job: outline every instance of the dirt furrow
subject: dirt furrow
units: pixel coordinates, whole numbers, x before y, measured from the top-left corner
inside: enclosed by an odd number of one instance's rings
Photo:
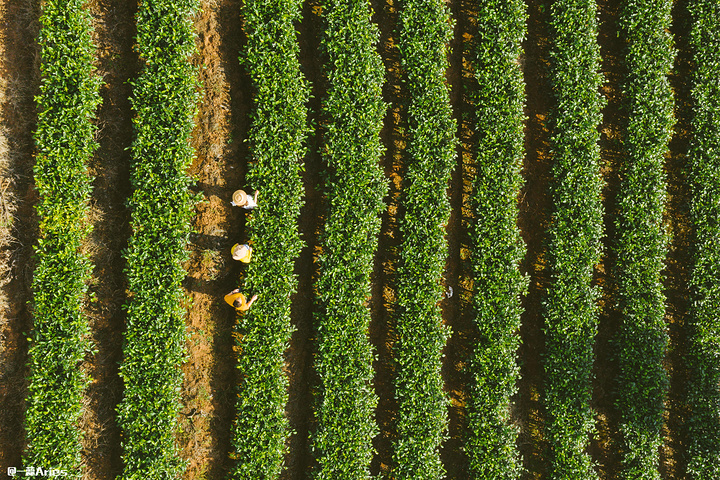
[[[314,463],[310,448],[310,434],[315,424],[313,412],[313,386],[319,385],[319,379],[313,367],[313,361],[316,350],[314,316],[316,309],[314,286],[318,273],[319,238],[325,216],[325,208],[321,177],[323,167],[320,152],[321,140],[317,126],[320,121],[320,111],[321,99],[325,96],[326,84],[321,72],[321,63],[318,52],[322,30],[322,21],[320,17],[320,7],[317,1],[311,0],[304,2],[298,38],[302,71],[310,85],[311,97],[308,106],[308,121],[311,129],[307,141],[308,150],[304,160],[303,184],[305,189],[304,202],[300,212],[299,229],[304,246],[295,264],[295,273],[298,277],[298,286],[291,309],[291,321],[295,329],[292,335],[289,348],[286,354],[286,370],[289,380],[289,398],[286,410],[293,433],[287,441],[288,452],[285,459],[286,468],[281,476],[282,480],[309,480]]]
[[[550,204],[548,188],[551,177],[551,160],[549,148],[549,115],[553,102],[548,77],[549,53],[548,10],[546,2],[539,0],[529,0],[528,5],[528,32],[523,47],[525,53],[523,61],[527,100],[525,111],[526,118],[525,141],[525,158],[522,172],[525,183],[520,195],[520,208],[518,224],[527,247],[527,253],[521,268],[530,278],[527,296],[523,300],[524,312],[521,319],[519,357],[521,378],[515,399],[516,413],[520,427],[519,447],[528,479],[542,478],[546,471],[544,433],[545,414],[541,399],[544,391],[545,376],[541,358],[545,348],[541,302],[550,280],[545,257],[546,230],[549,222]]]
[[[136,32],[134,17],[137,3],[126,1],[93,0],[87,4],[93,17],[94,41],[97,48],[97,70],[102,79],[101,92],[102,103],[98,110],[96,119],[98,148],[90,163],[90,174],[94,177],[89,217],[93,230],[83,247],[94,267],[90,285],[91,300],[87,305],[85,311],[90,323],[92,341],[97,353],[86,361],[85,368],[92,380],[84,398],[85,410],[80,425],[83,432],[83,453],[86,479],[111,479],[120,474],[122,467],[119,428],[116,423],[116,407],[122,396],[123,386],[118,374],[118,365],[122,358],[122,347],[125,317],[122,307],[126,300],[126,280],[123,270],[125,262],[120,254],[130,236],[129,213],[123,203],[131,192],[129,177],[130,152],[126,150],[132,143],[132,112],[129,100],[131,89],[128,81],[136,77],[139,59],[132,49]]]
[[[627,76],[624,62],[625,44],[618,32],[621,0],[599,0],[599,27],[598,42],[600,46],[602,61],[601,68],[606,80],[601,92],[608,101],[602,112],[603,118],[600,128],[601,134],[600,141],[602,172],[606,184],[603,192],[605,236],[603,240],[604,255],[595,277],[595,282],[600,285],[602,292],[596,340],[592,407],[596,412],[598,435],[591,442],[590,450],[602,478],[613,478],[619,473],[620,459],[617,449],[620,441],[618,426],[619,418],[614,407],[618,366],[614,359],[612,339],[618,335],[620,318],[615,306],[618,299],[613,274],[617,260],[613,247],[616,237],[617,197],[620,187],[619,168],[623,160],[622,133],[627,124],[627,117],[622,108],[622,84]]]
[[[33,133],[37,119],[34,97],[38,90],[39,80],[39,47],[36,40],[40,25],[38,21],[40,13],[39,1],[31,0],[4,0],[0,6],[0,133],[0,406],[0,472],[11,466],[20,467],[25,438],[24,427],[25,398],[27,394],[27,335],[32,327],[28,306],[33,267],[32,254],[38,231],[37,218],[34,211],[37,195],[33,185]]]
[[[396,292],[395,279],[399,249],[402,241],[398,223],[402,215],[400,200],[404,169],[403,157],[407,142],[405,132],[406,94],[402,86],[402,71],[396,41],[398,16],[396,1],[371,1],[374,12],[373,21],[381,31],[378,48],[385,67],[385,83],[383,87],[383,97],[388,106],[381,135],[386,150],[382,163],[389,190],[385,199],[386,209],[382,216],[382,222],[372,281],[372,291],[370,335],[377,359],[374,364],[375,376],[373,381],[378,399],[376,418],[380,432],[373,442],[376,454],[371,465],[371,473],[387,475],[392,465],[393,443],[397,437],[395,419],[398,407],[395,397],[395,381],[393,349],[396,338],[394,329]]]
[[[200,101],[191,142],[196,152],[196,158],[188,173],[199,181],[193,189],[202,195],[203,201],[198,204],[189,248],[188,275],[184,283],[187,294],[187,361],[183,366],[184,382],[181,394],[182,405],[178,440],[188,467],[184,475],[185,479],[223,478],[230,465],[228,454],[231,449],[231,426],[235,405],[236,382],[232,332],[236,314],[223,300],[223,295],[237,287],[244,268],[231,258],[230,249],[234,243],[244,243],[244,211],[229,204],[233,190],[245,187],[244,180],[247,164],[247,148],[243,142],[249,125],[250,91],[249,78],[243,74],[238,58],[245,41],[240,16],[240,0],[203,0],[195,24],[198,54],[192,61],[199,69]]]
[[[691,136],[692,99],[690,95],[692,66],[692,55],[688,43],[691,21],[687,8],[688,0],[679,0],[673,4],[671,32],[677,52],[674,71],[669,77],[675,98],[675,111],[676,123],[670,145],[670,155],[666,162],[668,201],[665,220],[669,226],[671,240],[665,273],[666,315],[670,336],[669,351],[666,363],[670,381],[665,420],[665,426],[663,430],[664,444],[661,450],[660,472],[663,478],[685,478],[687,465],[685,460],[687,431],[685,426],[688,413],[685,396],[688,373],[684,358],[688,344],[685,318],[687,314],[689,297],[688,282],[688,267],[691,263],[690,246],[692,231],[688,213],[689,191],[687,185],[686,171],[688,147]]]
[[[468,385],[470,378],[466,369],[467,363],[473,351],[475,330],[470,313],[472,286],[468,230],[472,217],[469,201],[474,175],[474,149],[475,139],[472,122],[472,108],[467,89],[474,85],[474,75],[469,66],[477,15],[475,3],[469,0],[451,0],[448,5],[454,22],[453,36],[449,51],[449,66],[446,77],[450,90],[450,99],[458,130],[457,164],[451,176],[448,193],[450,199],[451,211],[446,230],[448,257],[445,270],[444,285],[452,295],[441,303],[443,322],[450,327],[452,333],[445,348],[442,373],[450,403],[448,418],[448,438],[441,448],[441,459],[446,469],[448,479],[467,479],[468,459],[463,449],[466,428],[465,409]]]

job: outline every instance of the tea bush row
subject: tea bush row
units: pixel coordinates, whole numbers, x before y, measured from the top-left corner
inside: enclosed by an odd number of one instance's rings
[[[294,25],[300,18],[302,2],[295,0],[246,0],[243,5],[244,28],[247,35],[247,42],[240,61],[251,78],[254,93],[252,121],[248,136],[250,164],[246,182],[249,187],[259,190],[258,207],[253,210],[246,223],[246,230],[253,247],[253,257],[248,267],[243,289],[247,297],[257,293],[259,297],[246,314],[240,316],[237,323],[239,381],[236,417],[233,423],[233,457],[236,461],[228,478],[235,479],[278,479],[282,470],[287,438],[290,433],[285,408],[288,398],[286,377],[284,373],[284,352],[288,346],[292,329],[290,318],[291,296],[296,292],[297,280],[293,272],[295,261],[302,247],[297,225],[303,191],[301,176],[305,151],[308,85],[300,71],[297,36]]]
[[[139,4],[137,14],[137,49],[142,65],[140,76],[132,82],[132,105],[136,115],[133,119],[135,137],[131,147],[131,182],[134,190],[127,203],[131,211],[132,235],[124,252],[129,295],[122,361],[118,372],[124,383],[124,395],[117,408],[124,464],[121,478],[128,480],[174,478],[185,469],[175,443],[182,376],[180,365],[185,356],[185,313],[182,283],[186,275],[183,263],[189,258],[186,251],[196,199],[188,189],[192,179],[185,173],[195,154],[189,142],[198,99],[195,69],[188,60],[195,50],[195,37],[191,17],[198,8],[197,0],[145,0]]]
[[[518,195],[523,183],[520,171],[524,155],[523,112],[525,96],[523,75],[518,60],[522,54],[522,42],[526,34],[526,7],[521,0],[479,2],[476,40],[472,65],[477,83],[477,91],[473,94],[477,165],[472,201],[475,218],[471,232],[472,246],[471,255],[474,277],[473,300],[473,320],[477,329],[477,345],[470,366],[472,378],[468,409],[468,428],[465,448],[468,454],[472,479],[519,479],[521,464],[516,443],[518,434],[510,418],[510,402],[517,389],[519,374],[517,359],[521,308],[520,297],[526,292],[527,280],[518,269],[526,250],[517,226],[518,212]]]
[[[593,272],[600,259],[603,212],[600,195],[602,186],[599,161],[598,130],[603,102],[598,91],[604,79],[599,72],[600,58],[597,40],[597,6],[595,0],[559,0],[550,7],[550,81],[555,102],[551,115],[552,183],[550,189],[553,209],[548,230],[547,262],[551,273],[551,282],[543,302],[545,343],[544,366],[546,376],[544,401],[547,415],[545,437],[548,443],[549,477],[555,479],[591,480],[597,477],[586,449],[594,424],[593,412],[590,405],[594,339],[597,329],[597,309],[598,289],[592,285]]]
[[[320,381],[317,394],[316,410],[317,428],[312,440],[312,448],[317,461],[314,477],[318,480],[342,479],[347,480],[367,479],[373,454],[372,438],[378,433],[374,415],[378,401],[373,388],[373,351],[368,338],[370,281],[387,186],[379,163],[383,150],[379,136],[386,107],[382,99],[384,67],[375,47],[379,35],[376,26],[371,23],[371,11],[368,1],[352,0],[325,0],[321,5],[325,28],[321,43],[328,92],[322,102],[322,157],[327,166],[326,175],[327,210],[325,228],[320,241],[322,252],[319,257],[317,336],[317,352],[315,365]]]
[[[452,37],[452,26],[448,9],[444,2],[436,0],[403,0],[398,5],[398,22],[397,37],[407,96],[407,130],[408,142],[404,157],[403,193],[400,202],[404,214],[398,222],[403,241],[400,247],[397,275],[397,309],[394,359],[396,363],[395,394],[398,403],[397,438],[393,445],[394,478],[413,479],[441,479],[445,470],[440,460],[440,446],[446,435],[448,403],[441,374],[443,349],[449,335],[448,328],[443,326],[439,307],[443,294],[442,281],[447,255],[444,226],[448,223],[450,208],[447,192],[449,178],[455,164],[456,124],[453,118],[445,76],[448,65],[447,45]]]
[[[692,21],[689,44],[692,55],[692,90],[693,116],[691,126],[691,143],[688,154],[688,175],[691,198],[690,205],[690,217],[693,226],[692,259],[689,281],[691,300],[688,319],[688,347],[686,356],[689,373],[687,396],[689,410],[688,425],[688,478],[696,480],[720,479],[720,305],[720,175],[720,137],[720,85],[720,3],[710,0],[699,0],[688,4]]]
[[[50,467],[64,471],[73,478],[80,478],[81,446],[78,422],[82,412],[82,395],[89,381],[79,366],[91,349],[87,319],[82,313],[92,267],[87,255],[81,252],[81,245],[90,230],[87,215],[92,180],[86,165],[96,149],[94,115],[100,102],[99,91],[100,80],[93,66],[95,50],[91,40],[92,30],[90,15],[82,0],[47,0],[42,6],[40,37],[42,82],[36,100],[39,111],[35,139],[36,147],[35,184],[40,196],[36,209],[39,220],[39,239],[35,251],[37,262],[32,281],[32,310],[34,323],[29,344],[29,380],[25,422],[27,445],[23,460],[27,467]]]
[[[620,325],[614,347],[619,369],[616,406],[620,416],[622,477],[628,479],[660,479],[658,468],[664,405],[668,384],[667,374],[663,365],[668,341],[664,319],[665,312],[662,274],[667,248],[667,235],[663,226],[663,214],[666,197],[664,159],[672,132],[674,103],[668,79],[674,57],[669,31],[672,1],[627,0],[619,17],[621,34],[626,43],[625,61],[628,72],[622,88],[627,119],[624,131],[623,154],[619,169],[620,181],[615,222],[616,233],[613,248],[616,259],[615,278]]]

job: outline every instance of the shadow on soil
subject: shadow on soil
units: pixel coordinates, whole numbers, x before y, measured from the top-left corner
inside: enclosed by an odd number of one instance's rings
[[[3,215],[2,237],[0,241],[0,300],[0,406],[0,471],[12,466],[19,467],[25,443],[24,424],[28,351],[26,336],[33,327],[28,304],[31,298],[30,289],[34,264],[32,254],[38,233],[38,221],[33,207],[38,198],[33,185],[33,133],[38,119],[33,96],[38,92],[39,78],[39,47],[36,41],[39,30],[40,5],[38,0],[9,0],[4,2],[0,17],[2,44],[0,75],[0,114],[3,142],[0,149],[0,197]]]
[[[667,206],[666,219],[671,237],[670,247],[665,274],[666,311],[670,340],[666,366],[670,380],[664,431],[664,443],[660,453],[660,473],[663,478],[685,478],[687,465],[685,457],[687,440],[686,420],[689,414],[685,396],[688,374],[684,356],[688,347],[686,321],[688,309],[688,267],[691,263],[690,248],[692,230],[688,215],[688,202],[690,198],[686,177],[687,155],[691,132],[692,103],[691,94],[692,54],[689,48],[688,39],[691,26],[691,18],[687,10],[688,0],[679,0],[673,5],[671,31],[677,51],[674,73],[669,77],[675,97],[675,111],[676,123],[670,145],[670,156],[666,162],[669,201]]]
[[[405,93],[402,88],[400,59],[395,40],[398,19],[397,6],[385,1],[371,1],[374,12],[373,22],[380,28],[380,38],[378,49],[384,62],[386,79],[383,89],[383,97],[388,106],[381,135],[382,141],[386,149],[382,164],[389,188],[385,201],[387,207],[383,215],[372,280],[372,293],[370,335],[372,344],[378,356],[374,364],[375,375],[373,380],[378,400],[376,416],[380,431],[373,441],[376,453],[371,465],[371,474],[387,476],[391,472],[393,461],[393,444],[397,437],[396,417],[398,406],[395,397],[395,370],[393,349],[396,339],[394,328],[395,317],[396,273],[399,249],[402,241],[398,226],[402,213],[400,205],[400,195],[403,177],[403,156],[407,140],[404,134]]]
[[[188,276],[183,286],[188,292],[187,343],[188,361],[183,365],[184,379],[181,401],[178,441],[188,466],[183,478],[224,478],[231,466],[229,456],[232,449],[231,426],[234,415],[237,383],[234,366],[236,361],[232,331],[236,320],[234,312],[221,298],[236,287],[243,273],[243,266],[229,257],[232,244],[244,242],[245,214],[229,205],[232,192],[243,187],[247,163],[247,148],[243,143],[248,127],[250,81],[242,71],[238,58],[245,42],[240,16],[241,2],[237,0],[205,0],[195,19],[197,53],[192,62],[199,67],[200,99],[192,139],[196,157],[188,173],[199,180],[192,190],[202,195],[203,201],[198,204],[189,246]]]
[[[546,240],[545,232],[549,221],[550,201],[548,188],[551,177],[551,161],[549,145],[549,116],[553,101],[548,81],[549,49],[548,15],[549,5],[541,0],[530,0],[528,4],[528,34],[523,44],[524,56],[524,75],[527,99],[525,114],[527,118],[525,132],[525,159],[522,172],[525,183],[520,195],[520,209],[518,225],[527,248],[526,257],[520,269],[530,277],[527,296],[523,300],[524,313],[521,318],[519,359],[521,379],[514,400],[520,431],[518,439],[526,479],[542,478],[547,470],[544,439],[545,413],[541,400],[544,394],[545,375],[542,363],[542,356],[545,347],[541,301],[550,280],[545,258]]]
[[[618,34],[621,2],[617,0],[599,0],[599,42],[602,59],[601,69],[606,81],[601,90],[607,102],[602,112],[603,117],[600,141],[602,173],[605,184],[603,191],[605,236],[603,240],[604,255],[593,282],[599,285],[602,292],[594,352],[595,357],[592,407],[596,413],[598,435],[591,440],[590,452],[602,478],[614,478],[619,474],[620,456],[617,450],[621,439],[618,429],[619,417],[614,407],[616,396],[614,392],[618,368],[612,351],[617,347],[612,343],[620,327],[619,313],[615,308],[617,297],[614,272],[616,268],[617,258],[614,252],[614,242],[616,238],[617,198],[620,186],[619,170],[624,157],[622,146],[622,136],[627,124],[627,116],[623,111],[621,90],[626,74],[623,61],[625,46],[623,39]]]
[[[290,347],[285,356],[289,385],[289,400],[286,410],[293,434],[288,438],[285,462],[286,468],[280,480],[298,480],[309,479],[315,464],[311,451],[311,434],[315,429],[313,387],[319,385],[320,381],[313,364],[316,347],[315,338],[316,332],[314,316],[317,310],[314,285],[318,277],[318,256],[320,252],[319,240],[324,222],[326,206],[324,202],[322,181],[323,163],[320,153],[321,139],[318,127],[321,121],[321,100],[325,97],[326,81],[322,74],[322,64],[318,53],[323,29],[319,2],[310,0],[303,3],[302,20],[299,26],[300,61],[302,70],[311,87],[311,96],[308,106],[308,120],[310,128],[305,159],[305,170],[303,174],[303,184],[305,189],[304,204],[300,211],[299,228],[301,238],[305,244],[295,264],[295,273],[298,277],[298,288],[292,302],[291,321],[295,329],[290,340]]]
[[[98,72],[102,78],[100,91],[102,103],[97,113],[98,148],[90,163],[90,173],[94,176],[90,215],[93,231],[84,245],[94,266],[90,291],[96,300],[87,305],[86,312],[89,318],[92,338],[97,353],[87,360],[86,368],[93,380],[85,395],[87,406],[82,422],[84,434],[83,451],[87,477],[95,479],[112,479],[122,472],[120,430],[116,422],[116,407],[122,397],[123,385],[118,373],[118,366],[122,358],[123,333],[125,329],[125,313],[121,307],[126,301],[126,282],[123,270],[125,263],[121,255],[130,235],[129,212],[124,205],[125,199],[132,193],[129,177],[130,153],[129,148],[133,138],[132,118],[133,114],[130,104],[131,87],[127,82],[135,77],[139,69],[138,56],[132,49],[136,33],[134,16],[138,5],[132,2],[111,3],[105,0],[97,0],[88,4],[93,17],[94,41],[97,46]]]
[[[204,0],[195,19],[197,53],[192,62],[198,66],[201,100],[192,137],[196,157],[188,173],[199,180],[193,189],[204,197],[197,207],[189,249],[188,274],[184,286],[188,293],[188,361],[183,365],[184,382],[181,394],[182,407],[179,422],[181,430],[178,436],[183,458],[189,462],[184,479],[224,478],[231,466],[229,455],[232,449],[231,426],[234,418],[237,380],[235,371],[236,357],[232,332],[236,321],[235,313],[221,298],[236,287],[244,271],[242,264],[231,259],[230,249],[233,244],[244,242],[245,213],[229,204],[233,191],[239,188],[252,189],[244,184],[248,152],[244,139],[249,126],[251,83],[240,67],[239,56],[246,42],[241,19],[241,0]]]
[[[472,321],[471,310],[472,281],[469,260],[470,239],[468,233],[472,218],[469,201],[475,169],[474,145],[476,141],[472,124],[472,106],[466,91],[474,86],[474,75],[469,66],[477,15],[475,3],[464,0],[454,0],[449,3],[450,12],[455,24],[450,48],[449,63],[446,79],[450,87],[450,98],[458,130],[457,165],[451,175],[449,192],[451,211],[447,227],[448,257],[445,270],[445,287],[453,289],[453,295],[441,303],[443,321],[453,332],[445,347],[442,373],[450,402],[448,414],[448,438],[441,447],[441,458],[449,480],[463,479],[468,477],[468,458],[464,451],[464,435],[467,427],[465,409],[470,377],[465,367],[472,354],[476,329]]]

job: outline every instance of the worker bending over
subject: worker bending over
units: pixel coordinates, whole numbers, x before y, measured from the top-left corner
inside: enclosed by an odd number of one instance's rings
[[[258,295],[254,295],[248,302],[245,296],[241,293],[239,288],[227,294],[224,298],[227,303],[235,308],[237,312],[242,313],[246,312],[250,308],[253,303],[258,297]]]

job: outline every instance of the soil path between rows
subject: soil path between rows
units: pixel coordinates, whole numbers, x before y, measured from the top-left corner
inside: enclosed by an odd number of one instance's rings
[[[28,348],[26,337],[33,326],[28,306],[33,267],[32,254],[38,231],[38,223],[34,208],[37,198],[33,182],[33,134],[37,119],[34,97],[38,92],[39,80],[39,49],[36,40],[39,29],[39,3],[33,0],[4,0],[0,6],[0,237],[0,406],[0,471],[6,471],[7,467],[20,467],[25,438],[24,425]]]
[[[122,472],[120,429],[116,422],[116,406],[122,398],[123,385],[118,373],[118,366],[122,359],[122,347],[126,316],[122,306],[126,301],[126,280],[123,270],[125,263],[121,253],[131,233],[129,225],[130,213],[123,203],[132,191],[129,178],[130,150],[133,137],[132,118],[133,114],[130,103],[131,88],[128,81],[136,77],[139,67],[138,55],[132,51],[136,33],[134,16],[138,4],[128,1],[92,0],[88,5],[93,18],[94,40],[97,47],[97,70],[102,79],[100,91],[102,102],[97,112],[97,136],[98,148],[90,163],[90,174],[94,177],[89,216],[93,230],[83,246],[93,265],[90,293],[95,299],[87,304],[85,310],[91,328],[91,340],[97,353],[86,361],[84,367],[92,381],[84,396],[85,410],[80,425],[83,432],[83,451],[86,479],[113,479]]]
[[[289,398],[286,411],[293,433],[287,441],[288,449],[285,460],[286,469],[281,476],[281,480],[301,480],[311,478],[311,472],[316,463],[311,452],[311,433],[316,429],[316,420],[313,412],[314,390],[321,382],[312,362],[317,352],[315,318],[317,307],[314,285],[318,277],[318,257],[321,249],[319,241],[326,214],[326,206],[322,182],[322,172],[324,168],[320,152],[322,139],[320,135],[321,113],[321,101],[326,96],[327,82],[322,73],[322,61],[318,53],[323,29],[319,1],[309,0],[303,3],[302,17],[298,30],[301,70],[309,84],[311,97],[308,103],[308,125],[310,129],[307,141],[307,151],[304,161],[303,184],[305,191],[299,219],[299,230],[304,246],[295,264],[295,273],[298,278],[297,292],[294,296],[291,312],[291,320],[294,330],[286,356],[286,371],[289,382]]]
[[[527,36],[523,44],[524,55],[523,62],[526,97],[525,157],[522,172],[525,182],[520,194],[520,208],[518,225],[527,248],[526,256],[521,266],[521,271],[529,277],[528,293],[522,303],[524,311],[521,317],[520,339],[521,343],[518,353],[521,377],[514,400],[520,431],[518,441],[527,479],[543,478],[546,472],[544,432],[545,412],[541,400],[544,394],[545,375],[541,359],[545,346],[542,311],[542,299],[551,280],[545,258],[546,236],[551,204],[548,190],[551,179],[551,169],[549,117],[553,102],[548,78],[549,54],[548,7],[542,0],[530,0],[528,4]]]
[[[604,253],[593,280],[601,288],[600,309],[594,350],[595,356],[592,407],[596,414],[597,437],[591,439],[590,452],[602,478],[614,478],[619,474],[620,458],[617,451],[620,440],[618,429],[619,416],[614,407],[618,366],[614,358],[612,341],[618,334],[621,320],[616,305],[618,300],[613,273],[616,269],[617,259],[614,248],[616,237],[617,201],[620,185],[619,170],[625,157],[622,147],[622,137],[627,124],[627,116],[622,107],[622,85],[627,75],[624,63],[625,42],[619,33],[619,17],[622,2],[618,0],[599,0],[598,39],[602,61],[600,67],[606,81],[600,90],[607,102],[602,112],[601,134],[600,139],[601,171],[605,184],[602,192],[604,212],[603,222],[605,236],[603,240]]]
[[[688,209],[690,197],[686,174],[688,149],[691,136],[691,121],[693,105],[691,97],[692,54],[688,42],[691,25],[691,18],[687,10],[689,0],[679,0],[673,5],[671,32],[674,38],[674,45],[677,50],[674,70],[669,79],[674,92],[676,122],[670,145],[670,154],[666,161],[668,200],[665,220],[671,236],[670,246],[665,273],[666,315],[670,340],[666,366],[670,381],[663,434],[664,444],[661,449],[660,470],[662,478],[686,478],[686,457],[688,408],[686,404],[686,390],[688,371],[683,358],[688,347],[686,321],[689,304],[688,276],[691,263],[690,244],[692,232]]]
[[[377,47],[385,68],[385,82],[383,86],[383,98],[388,106],[380,136],[385,149],[381,163],[389,189],[385,199],[386,208],[383,213],[372,279],[371,321],[369,335],[377,357],[373,365],[375,373],[373,381],[378,400],[376,419],[380,432],[373,441],[376,452],[371,465],[371,474],[389,476],[393,462],[393,445],[397,438],[396,418],[398,406],[395,396],[395,368],[393,351],[397,338],[395,331],[396,299],[396,273],[402,240],[398,225],[403,213],[400,200],[404,171],[403,157],[407,143],[406,130],[407,94],[402,85],[402,71],[397,43],[398,14],[397,3],[380,0],[371,2],[374,13],[372,20],[378,27],[380,35]]]
[[[446,75],[453,115],[457,122],[457,134],[456,166],[451,175],[448,192],[451,208],[446,231],[448,254],[443,285],[454,294],[441,302],[443,323],[452,331],[444,350],[442,373],[446,392],[449,397],[448,426],[448,437],[441,447],[441,459],[446,470],[447,478],[451,480],[468,478],[468,458],[464,451],[464,437],[467,426],[465,414],[465,408],[470,378],[466,366],[471,355],[476,329],[472,322],[470,305],[472,288],[471,271],[469,263],[469,243],[468,230],[472,218],[469,201],[474,171],[474,146],[476,139],[473,133],[472,118],[473,111],[467,91],[475,82],[470,66],[476,22],[477,6],[469,0],[452,0],[447,4],[454,22],[452,41],[449,46],[449,65]]]
[[[248,241],[244,235],[245,211],[230,205],[231,193],[240,188],[253,190],[244,184],[248,154],[245,140],[249,124],[251,86],[238,61],[245,41],[241,18],[241,2],[237,0],[203,0],[195,20],[197,55],[192,61],[198,68],[200,100],[191,141],[197,155],[188,173],[198,180],[193,190],[201,194],[202,200],[198,205],[189,247],[188,275],[184,283],[188,299],[187,334],[187,361],[182,367],[184,378],[181,394],[180,431],[178,438],[183,458],[189,463],[183,478],[190,480],[205,478],[223,478],[231,466],[228,454],[232,450],[231,425],[234,417],[237,382],[235,371],[236,357],[232,332],[236,321],[235,312],[224,303],[223,296],[238,286],[244,270],[242,265],[231,258],[230,249],[236,243]]]

